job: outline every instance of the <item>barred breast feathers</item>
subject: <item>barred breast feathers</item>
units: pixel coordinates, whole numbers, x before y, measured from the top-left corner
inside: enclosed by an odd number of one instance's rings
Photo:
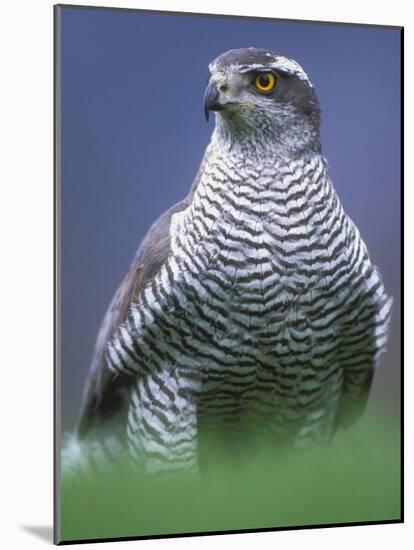
[[[212,318],[227,331],[226,309],[229,299],[242,295],[244,304],[235,315],[241,328],[246,333],[268,321],[266,315],[281,319],[280,313],[275,313],[275,305],[289,315],[296,315],[313,330],[330,331],[334,323],[352,325],[360,314],[369,304],[379,309],[378,330],[381,335],[382,320],[386,323],[390,304],[376,270],[371,263],[365,246],[352,222],[345,214],[326,173],[325,161],[319,154],[285,164],[273,158],[262,158],[255,165],[248,159],[238,157],[233,149],[224,157],[213,138],[204,166],[204,170],[188,207],[172,215],[169,229],[171,248],[168,259],[157,275],[144,290],[141,303],[132,307],[129,326],[121,329],[120,336],[124,342],[131,338],[131,328],[138,339],[145,325],[151,332],[161,316],[165,324],[167,311],[173,311],[176,303],[182,313],[187,301],[193,314],[203,312],[207,322]],[[109,347],[109,361],[114,365],[120,354],[127,365],[136,363],[132,348],[127,351],[113,342]],[[182,319],[182,327],[191,319]],[[201,302],[204,307],[196,312]],[[191,332],[190,323],[186,329]]]

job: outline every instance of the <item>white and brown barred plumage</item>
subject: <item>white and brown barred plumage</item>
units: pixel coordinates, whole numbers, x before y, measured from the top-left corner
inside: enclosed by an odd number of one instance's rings
[[[320,112],[316,94],[306,74],[297,63],[272,52],[252,48],[225,52],[210,65],[211,79],[205,96],[206,112],[217,111],[215,129],[189,196],[167,212],[152,226],[104,319],[86,385],[77,433],[78,441],[90,438],[94,456],[112,456],[117,448],[127,447],[134,460],[149,471],[197,468],[202,435],[213,434],[231,445],[238,437],[249,438],[259,434],[277,444],[297,447],[327,443],[338,426],[351,424],[363,412],[378,356],[386,344],[391,302],[355,225],[345,213],[330,180],[320,146]],[[253,84],[259,74],[274,74],[277,86],[269,93],[261,93]]]

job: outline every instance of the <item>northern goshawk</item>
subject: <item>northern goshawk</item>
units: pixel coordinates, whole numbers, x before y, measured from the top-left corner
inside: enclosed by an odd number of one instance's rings
[[[86,384],[76,440],[96,440],[91,448],[105,456],[125,447],[136,462],[149,471],[197,468],[203,436],[215,438],[231,447],[240,437],[249,442],[259,435],[278,445],[296,448],[326,444],[339,426],[347,426],[361,416],[369,392],[375,366],[386,342],[391,301],[354,223],[346,215],[329,178],[320,143],[320,108],[315,90],[304,70],[293,60],[262,49],[249,48],[227,51],[209,65],[211,76],[205,95],[205,112],[216,111],[215,127],[189,195],[161,216],[150,229],[104,318]]]

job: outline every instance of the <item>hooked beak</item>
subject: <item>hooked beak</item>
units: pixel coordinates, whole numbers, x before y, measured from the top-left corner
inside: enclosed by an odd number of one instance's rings
[[[204,99],[204,107],[205,117],[208,122],[209,118],[209,111],[220,111],[223,109],[223,105],[220,103],[219,98],[220,94],[217,88],[216,82],[213,79],[208,85],[205,92]]]

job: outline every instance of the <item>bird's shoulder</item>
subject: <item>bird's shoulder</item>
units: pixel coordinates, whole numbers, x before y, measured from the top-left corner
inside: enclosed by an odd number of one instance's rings
[[[114,296],[105,316],[97,342],[97,348],[102,343],[103,345],[124,320],[129,307],[132,303],[137,302],[142,291],[149,282],[155,277],[166,260],[170,251],[171,242],[170,233],[171,220],[173,215],[186,209],[190,204],[202,176],[208,155],[206,151],[189,193],[185,198],[168,209],[152,224],[137,251],[129,269],[125,277]]]
[[[96,341],[92,359],[84,385],[83,400],[80,416],[78,422],[78,433],[85,433],[89,426],[107,417],[111,417],[115,411],[120,408],[125,381],[114,376],[105,366],[105,351],[107,342],[111,339],[118,327],[122,324],[126,317],[130,306],[139,300],[140,295],[145,287],[156,275],[168,256],[170,248],[170,235],[169,231],[171,218],[174,214],[186,208],[188,204],[188,197],[165,211],[151,226],[138,249],[127,273],[114,295],[101,324]]]
[[[147,283],[154,278],[166,260],[170,250],[170,225],[171,219],[174,214],[183,210],[188,206],[188,200],[184,199],[164,212],[151,226],[138,249],[127,273],[117,290],[104,317],[96,343],[95,354],[101,354],[101,349],[116,330],[125,319],[128,309],[132,303],[136,303]]]

